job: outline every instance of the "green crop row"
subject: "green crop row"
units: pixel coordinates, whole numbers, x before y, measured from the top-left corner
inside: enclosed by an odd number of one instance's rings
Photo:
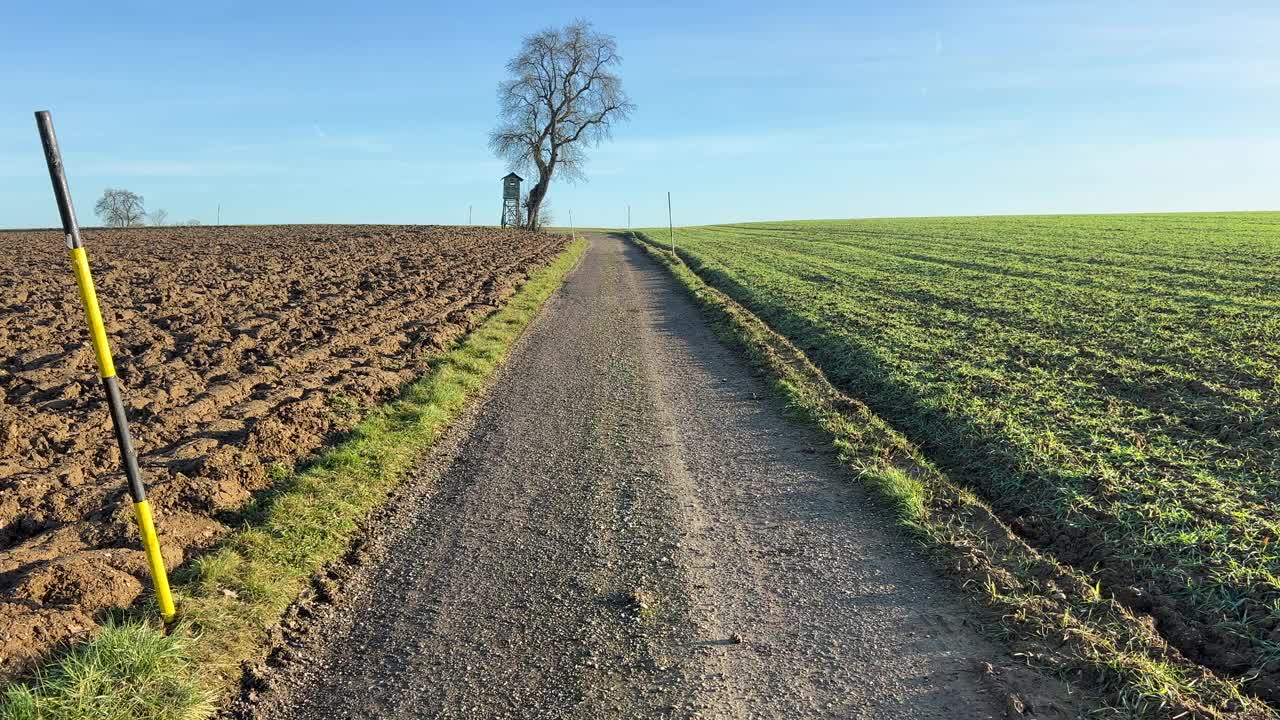
[[[1136,610],[1153,615],[1162,634],[1191,659],[1247,681],[1246,688],[1273,703],[1280,702],[1280,521],[1274,509],[1280,492],[1280,213],[1183,215],[942,218],[755,224],[677,229],[676,242],[690,267],[797,344],[841,389],[864,402],[919,445],[951,477],[978,492],[1026,539],[1100,581],[1102,589]]]

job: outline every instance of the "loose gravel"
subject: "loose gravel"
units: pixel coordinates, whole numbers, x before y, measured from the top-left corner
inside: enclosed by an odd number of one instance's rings
[[[984,635],[976,614],[893,525],[888,513],[853,483],[815,431],[791,419],[741,360],[723,346],[673,280],[638,249],[615,236],[595,235],[585,260],[534,322],[491,390],[371,528],[365,543],[290,612],[267,663],[251,669],[231,716],[274,718],[564,718],[645,717],[701,718],[854,717],[934,718],[1079,717],[1092,703],[1054,680],[1034,674]]]

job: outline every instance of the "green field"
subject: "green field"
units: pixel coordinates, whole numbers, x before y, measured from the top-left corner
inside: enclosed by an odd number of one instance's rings
[[[1280,316],[1280,213],[949,218],[773,223],[677,229],[676,239],[686,263],[798,344],[835,384],[862,401],[919,445],[953,480],[977,491],[1026,539],[1100,581],[1104,592],[1156,618],[1161,634],[1192,659],[1236,676],[1253,676],[1245,688],[1272,702],[1280,701]],[[666,228],[649,233],[665,242]]]

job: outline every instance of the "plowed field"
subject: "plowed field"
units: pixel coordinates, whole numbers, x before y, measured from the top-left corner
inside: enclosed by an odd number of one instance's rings
[[[530,271],[547,263],[567,244],[568,237],[486,229],[394,226],[262,226],[88,231],[87,246],[166,559],[171,567],[220,538],[254,494],[271,486],[275,467],[291,466],[352,425],[365,405],[392,397],[400,386],[422,372],[432,356],[503,303]],[[73,279],[60,231],[0,232],[0,463],[0,678],[12,675],[61,642],[93,627],[95,613],[132,602],[146,586],[146,572]]]

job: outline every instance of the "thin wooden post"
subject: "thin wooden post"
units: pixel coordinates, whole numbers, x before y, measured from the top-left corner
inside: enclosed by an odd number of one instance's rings
[[[676,249],[674,239],[673,223],[672,219],[671,202],[671,194],[669,190],[668,195],[669,225],[669,233],[671,248],[671,252],[674,258],[676,255]]]

